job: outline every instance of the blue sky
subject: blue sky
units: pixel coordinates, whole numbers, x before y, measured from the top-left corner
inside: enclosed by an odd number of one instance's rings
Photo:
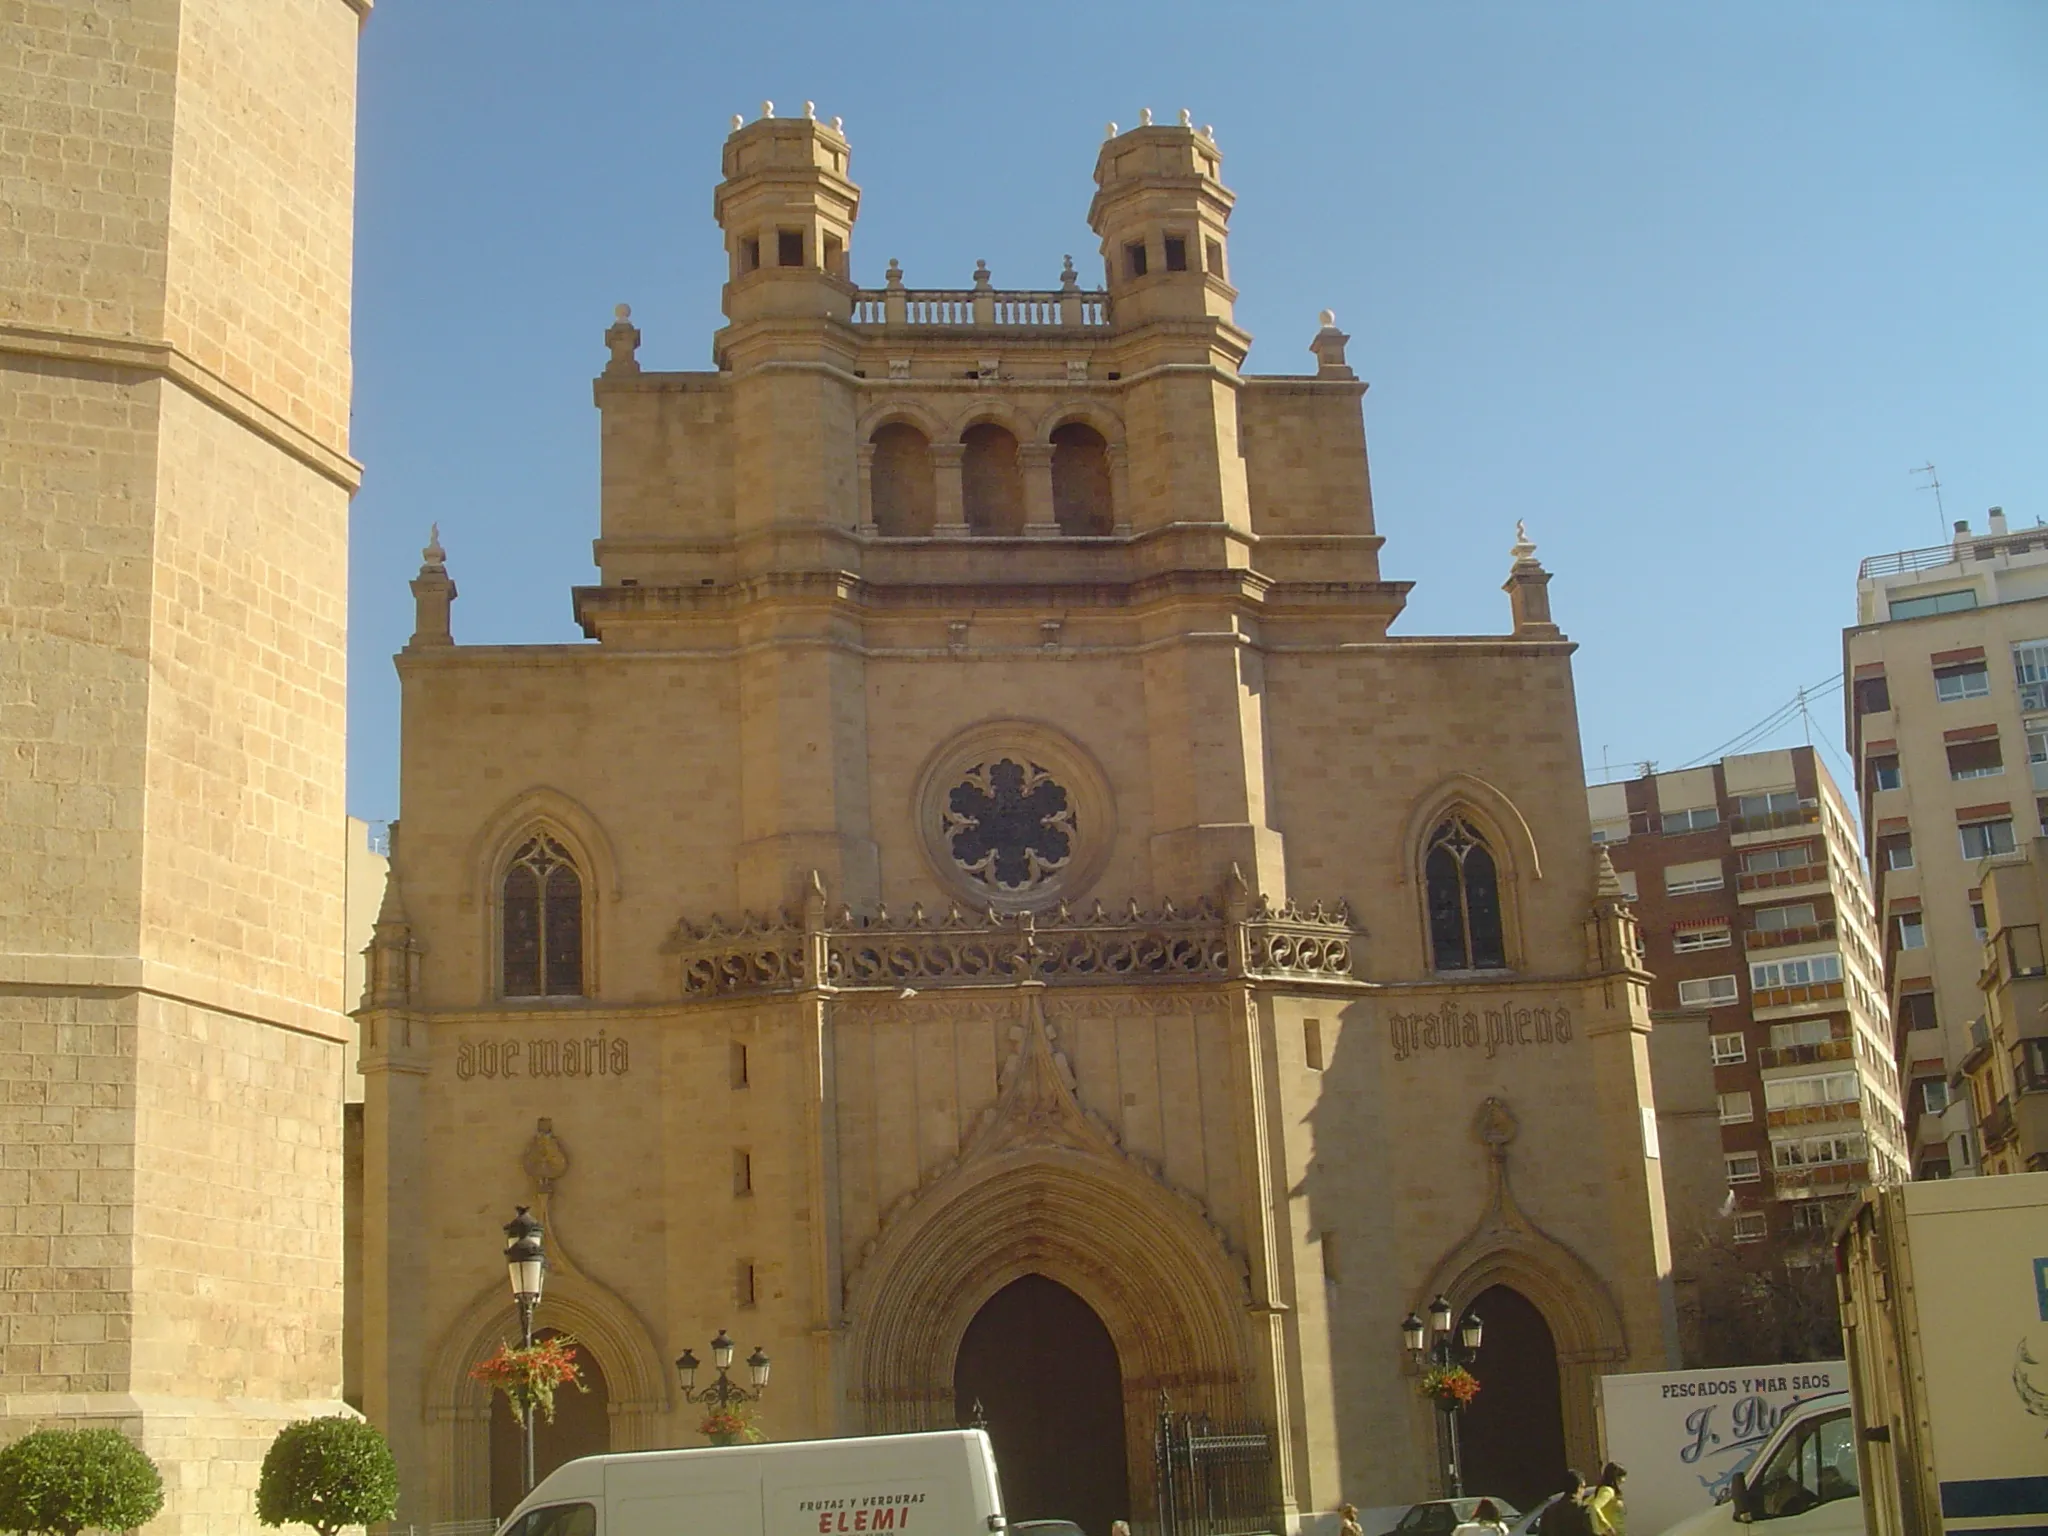
[[[1231,257],[1255,372],[1305,372],[1318,309],[1335,308],[1362,378],[1385,574],[1418,583],[1397,633],[1498,633],[1513,523],[1524,517],[1552,571],[1556,616],[1573,638],[1587,764],[1693,761],[1837,670],[1861,555],[1942,541],[1934,500],[1907,470],[1934,460],[1950,519],[2002,504],[2017,524],[2048,511],[2048,4],[1328,4],[717,6],[673,0],[383,0],[362,38],[353,443],[368,471],[353,517],[349,804],[373,820],[397,815],[397,688],[390,658],[412,629],[408,582],[437,520],[459,585],[457,639],[493,643],[576,641],[567,589],[594,578],[598,424],[590,393],[613,303],[631,302],[649,368],[708,368],[723,265],[710,199],[728,119],[763,100],[844,118],[864,199],[852,251],[855,279],[873,285],[894,255],[914,286],[966,286],[980,257],[1001,286],[1055,286],[1062,254],[1100,270],[1085,214],[1103,122],[1188,109],[1215,128],[1237,204]],[[1814,718],[1838,754],[1840,695],[1825,694]]]

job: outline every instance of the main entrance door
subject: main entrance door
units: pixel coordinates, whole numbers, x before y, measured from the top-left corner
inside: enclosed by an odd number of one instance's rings
[[[565,1462],[583,1456],[603,1453],[611,1449],[606,1375],[587,1344],[577,1344],[576,1354],[586,1392],[578,1392],[574,1386],[564,1386],[555,1393],[553,1422],[541,1417],[536,1425],[535,1448],[536,1479],[542,1478]],[[493,1391],[490,1414],[491,1504],[493,1519],[504,1519],[524,1494],[521,1487],[523,1430],[513,1419],[503,1394]],[[557,1330],[543,1328],[535,1334],[538,1341],[553,1336]]]
[[[1110,1522],[1130,1515],[1121,1374],[1114,1342],[1091,1307],[1066,1287],[1035,1273],[1021,1278],[994,1295],[975,1316],[962,1340],[955,1368],[956,1409],[961,1425],[975,1423],[977,1404],[992,1439],[1009,1519],[1064,1518],[1077,1522],[1089,1536],[1108,1536]]]
[[[1525,1512],[1562,1486],[1566,1462],[1557,1357],[1553,1337],[1539,1309],[1519,1292],[1502,1285],[1483,1291],[1469,1306],[1484,1322],[1481,1352],[1470,1368],[1481,1384],[1480,1394],[1462,1416],[1461,1433],[1466,1495],[1504,1497]]]

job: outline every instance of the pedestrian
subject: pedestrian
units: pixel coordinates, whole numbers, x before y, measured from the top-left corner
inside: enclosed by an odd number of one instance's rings
[[[1567,1470],[1565,1488],[1547,1505],[1538,1521],[1538,1536],[1593,1536],[1591,1520],[1586,1504],[1586,1489],[1584,1476],[1576,1470]]]
[[[1622,1485],[1627,1474],[1624,1469],[1610,1461],[1603,1466],[1599,1480],[1586,1504],[1595,1536],[1625,1536],[1625,1510],[1622,1495]]]
[[[1118,1520],[1112,1523],[1110,1536],[1132,1536],[1128,1521]]]
[[[1354,1504],[1346,1503],[1339,1506],[1340,1523],[1340,1536],[1364,1536],[1363,1529],[1358,1519],[1358,1509]]]
[[[1457,1525],[1451,1536],[1508,1536],[1507,1527],[1495,1502],[1489,1498],[1481,1498],[1474,1508],[1471,1518]]]

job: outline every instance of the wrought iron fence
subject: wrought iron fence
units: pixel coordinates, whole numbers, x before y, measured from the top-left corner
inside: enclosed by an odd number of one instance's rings
[[[1267,1427],[1254,1421],[1220,1424],[1205,1415],[1176,1413],[1162,1399],[1154,1442],[1158,1536],[1255,1536],[1280,1530],[1273,1435]]]

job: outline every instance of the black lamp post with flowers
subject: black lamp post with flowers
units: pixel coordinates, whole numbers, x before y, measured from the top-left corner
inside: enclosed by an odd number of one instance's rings
[[[1452,1305],[1441,1294],[1430,1303],[1428,1323],[1411,1312],[1400,1324],[1404,1346],[1421,1370],[1420,1390],[1438,1410],[1439,1444],[1444,1466],[1444,1482],[1448,1498],[1463,1497],[1459,1415],[1477,1395],[1481,1385],[1466,1367],[1475,1360],[1481,1346],[1484,1325],[1477,1314],[1468,1311],[1454,1330]]]
[[[717,1372],[716,1379],[700,1390],[694,1386],[700,1363],[692,1350],[686,1348],[675,1364],[684,1401],[705,1404],[708,1410],[698,1429],[713,1445],[730,1445],[742,1439],[757,1440],[763,1438],[748,1405],[760,1400],[770,1378],[771,1360],[758,1345],[745,1361],[751,1385],[746,1389],[731,1380],[729,1374],[736,1347],[722,1327],[711,1343],[712,1362]]]

